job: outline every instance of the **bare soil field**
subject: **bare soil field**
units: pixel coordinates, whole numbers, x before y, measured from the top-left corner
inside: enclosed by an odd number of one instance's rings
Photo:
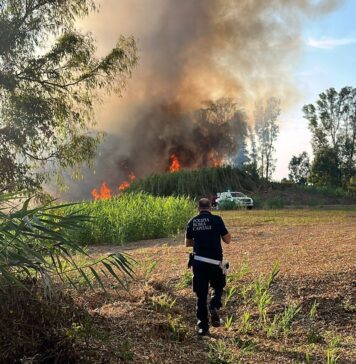
[[[124,290],[112,281],[112,288],[107,294],[87,292],[77,297],[77,302],[89,312],[93,319],[90,330],[93,334],[90,344],[83,348],[82,362],[111,363],[331,363],[356,363],[356,210],[272,210],[268,211],[238,211],[221,213],[233,237],[232,244],[223,248],[231,266],[226,289],[225,306],[222,310],[222,317],[226,323],[218,328],[211,328],[209,336],[201,338],[195,334],[195,297],[189,285],[190,276],[186,266],[188,248],[184,248],[184,236],[128,244],[124,248],[137,262],[135,279],[127,282],[128,290]],[[275,262],[279,263],[280,271],[266,291],[271,298],[265,309],[266,319],[262,320],[255,292],[259,282],[265,282]],[[277,329],[273,327],[273,318],[278,323],[284,314],[286,307],[299,307],[290,323]],[[91,249],[97,255],[121,249],[115,246],[96,246]]]

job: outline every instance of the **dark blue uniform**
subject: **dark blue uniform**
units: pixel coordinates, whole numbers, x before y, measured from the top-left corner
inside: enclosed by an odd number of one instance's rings
[[[209,327],[207,304],[207,299],[209,288],[209,284],[213,289],[210,304],[210,310],[219,309],[221,306],[221,299],[224,288],[226,284],[226,278],[222,270],[218,265],[194,260],[193,263],[193,290],[197,296],[197,315],[199,328],[207,331]],[[220,261],[223,259],[223,255],[221,243],[221,236],[228,234],[228,232],[221,217],[210,213],[209,211],[202,211],[201,213],[190,220],[187,226],[186,234],[186,238],[194,240],[194,246],[193,250],[196,255]]]

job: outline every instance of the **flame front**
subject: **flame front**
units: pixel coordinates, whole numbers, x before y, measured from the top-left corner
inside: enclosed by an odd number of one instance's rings
[[[214,158],[212,160],[212,166],[215,167],[220,167],[222,163],[221,160]]]
[[[179,171],[181,168],[181,166],[178,157],[174,154],[173,153],[170,157],[170,163],[169,170],[171,173]]]
[[[130,172],[128,178],[129,176],[129,181],[125,181],[121,183],[118,187],[119,191],[122,192],[126,190],[130,186],[132,181],[136,179],[136,177],[133,172]]]
[[[130,185],[130,183],[126,181],[122,182],[118,187],[119,191],[122,192],[126,190]]]
[[[103,181],[101,186],[100,189],[96,189],[96,188],[91,191],[92,196],[95,200],[106,199],[110,199],[112,195],[112,192],[108,185],[107,185],[106,181]]]
[[[112,191],[105,181],[103,181],[101,186],[100,189],[94,188],[91,192],[92,197],[96,200],[105,199],[109,199],[113,196]],[[129,172],[129,173],[128,177],[129,181],[125,181],[121,183],[118,187],[119,191],[122,192],[126,190],[130,185],[132,181],[136,179],[136,177],[133,172]]]

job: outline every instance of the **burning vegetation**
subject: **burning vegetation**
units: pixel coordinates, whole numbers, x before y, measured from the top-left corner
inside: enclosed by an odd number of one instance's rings
[[[104,143],[104,152],[97,158],[97,176],[112,185],[122,181],[120,192],[125,190],[131,181],[125,168],[121,166],[123,160],[138,178],[157,173],[185,168],[191,169],[220,166],[226,163],[237,166],[244,161],[245,141],[250,126],[254,107],[259,100],[265,101],[272,96],[281,99],[282,107],[295,102],[298,92],[290,75],[302,48],[301,32],[304,22],[312,17],[321,16],[336,8],[340,0],[306,1],[277,0],[269,1],[246,0],[236,1],[210,0],[199,1],[181,0],[178,7],[175,0],[153,0],[147,4],[139,0],[117,2],[101,9],[102,18],[90,19],[90,30],[109,42],[111,34],[132,34],[139,39],[140,63],[123,99],[111,99],[98,119],[104,121],[100,126],[111,136]],[[92,178],[88,180],[92,185],[101,181]],[[117,29],[105,28],[112,24],[117,24]]]
[[[109,199],[116,193],[108,186],[106,181],[103,181],[101,186],[100,189],[94,188],[91,192],[92,197],[96,200],[105,199]],[[128,180],[123,181],[118,187],[119,194],[123,192],[130,187],[132,181],[136,179],[136,177],[133,172],[130,172],[128,176]]]
[[[170,163],[169,170],[171,173],[179,171],[181,167],[180,164],[178,157],[174,154],[172,154],[170,158]]]

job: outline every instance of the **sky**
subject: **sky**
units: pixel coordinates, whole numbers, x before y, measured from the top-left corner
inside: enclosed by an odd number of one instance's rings
[[[310,146],[311,135],[308,129],[308,123],[303,117],[302,109],[303,105],[316,102],[320,93],[331,87],[339,90],[345,86],[356,87],[356,24],[355,20],[356,12],[356,0],[346,0],[340,8],[322,19],[314,19],[307,23],[303,33],[304,49],[302,61],[295,71],[294,77],[296,86],[299,90],[300,97],[297,103],[289,110],[281,114],[280,121],[280,132],[276,147],[276,155],[277,161],[276,170],[273,177],[277,180],[288,176],[288,164],[292,156],[305,151],[312,155],[311,144]]]

